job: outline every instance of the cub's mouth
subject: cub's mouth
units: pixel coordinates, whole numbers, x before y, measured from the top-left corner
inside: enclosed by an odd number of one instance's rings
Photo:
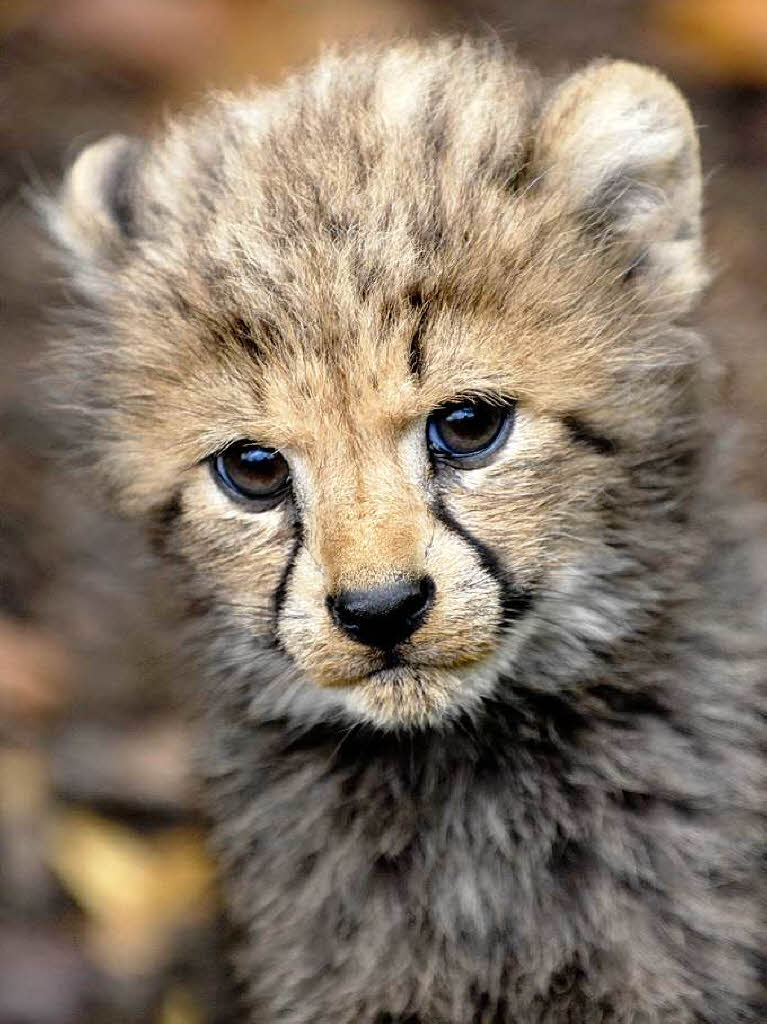
[[[407,655],[394,649],[390,652],[386,652],[381,656],[380,663],[370,670],[364,678],[370,679],[388,672],[404,669],[412,666],[412,660],[408,659]]]
[[[321,663],[315,666],[315,671],[309,673],[316,685],[330,689],[351,687],[377,681],[389,681],[404,685],[415,676],[433,678],[441,673],[461,673],[482,663],[500,648],[510,631],[504,619],[495,623],[481,636],[477,635],[474,642],[464,643],[458,647],[451,646],[451,637],[441,636],[430,639],[415,636],[409,641],[395,646],[359,648],[357,644],[347,646],[347,659],[334,658],[328,666]]]
[[[472,706],[491,693],[497,674],[496,658],[489,659],[460,667],[421,667],[405,663],[375,670],[352,686],[347,686],[341,691],[345,704],[355,717],[364,719],[383,729],[417,729],[436,726],[458,713]]]
[[[479,657],[472,657],[459,660],[439,659],[423,660],[418,658],[417,654],[394,650],[383,655],[356,683],[360,684],[369,681],[382,680],[400,683],[409,679],[411,675],[441,673],[459,673],[479,664],[488,656],[485,652]],[[345,682],[340,685],[354,685],[353,683]]]
[[[520,639],[527,631],[517,628],[518,616],[508,617],[501,608],[497,621],[487,622],[484,630],[477,628],[474,642],[451,649],[449,636],[431,643],[415,634],[408,642],[382,650],[353,645],[355,659],[329,673],[327,664],[322,661],[304,674],[311,684],[331,695],[357,720],[365,721],[385,730],[437,728],[456,715],[474,707],[494,692],[499,674],[506,670]]]

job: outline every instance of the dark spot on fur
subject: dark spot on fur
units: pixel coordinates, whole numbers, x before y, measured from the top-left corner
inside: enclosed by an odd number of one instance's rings
[[[125,144],[111,168],[111,176],[105,184],[105,196],[107,207],[111,211],[115,221],[124,237],[131,240],[137,237],[137,227],[135,203],[138,160],[144,149],[143,143],[136,139]]]
[[[627,269],[622,276],[622,281],[626,283],[645,272],[648,268],[649,264],[649,252],[643,251],[636,256],[636,257]]]
[[[586,846],[574,839],[561,835],[555,842],[548,860],[548,868],[560,892],[566,893],[569,900],[576,900],[588,884],[589,877],[594,871],[594,858]],[[559,984],[566,985],[566,972],[563,972]],[[551,985],[558,984],[554,978]]]
[[[755,992],[753,1002],[754,1020],[767,1020],[767,952],[762,950],[750,950],[749,959],[753,966],[758,983],[758,991]],[[767,872],[767,856],[765,856],[764,871]]]
[[[264,356],[264,351],[267,345],[277,346],[281,341],[281,333],[275,321],[268,315],[257,315],[250,321],[238,316],[231,316],[220,320],[203,313],[199,313],[196,318],[204,327],[208,341],[213,343],[212,354],[218,358],[224,359],[233,342],[251,359],[261,361]]]
[[[430,155],[435,165],[439,163],[446,149],[444,118],[440,118],[440,123],[435,123],[431,122],[427,128],[425,144],[427,151]]]
[[[657,204],[657,200],[651,188],[642,182],[643,172],[640,168],[635,174],[631,167],[627,166],[606,180],[588,200],[581,209],[579,217],[585,231],[590,236],[608,239],[617,224],[629,217],[632,206],[641,207],[651,204]]]
[[[182,294],[173,288],[171,295],[174,307],[183,320],[190,323],[194,317],[194,311],[191,305]]]
[[[640,792],[625,790],[621,790],[614,794],[610,794],[614,800],[627,810],[633,813],[640,814],[646,813],[656,802],[654,797],[649,794]]]
[[[414,848],[409,844],[401,852],[394,854],[381,854],[373,860],[372,872],[375,885],[384,887],[404,903],[408,902],[408,896],[406,883],[408,878],[414,871]],[[392,811],[396,815],[396,807]]]
[[[333,242],[342,242],[355,231],[356,224],[349,216],[336,209],[327,202],[316,182],[312,182],[310,187],[313,195],[316,219],[319,225]]]
[[[522,179],[522,170],[516,157],[509,157],[497,161],[490,171],[489,181],[510,195],[517,193]]]
[[[431,200],[430,206],[425,203],[418,204],[414,202],[410,204],[408,211],[408,229],[416,247],[425,253],[438,253],[444,245],[446,232],[442,213],[441,198],[436,194]]]
[[[150,545],[155,554],[164,554],[167,549],[169,539],[175,530],[182,512],[181,493],[176,491],[166,502],[156,508],[151,514],[148,531]]]
[[[264,351],[264,343],[277,348],[281,343],[282,337],[279,328],[273,318],[267,315],[260,314],[254,318],[253,325],[238,316],[231,321],[230,328],[231,332],[235,338],[251,356],[262,359]]]
[[[407,300],[415,315],[416,321],[410,341],[408,361],[410,372],[417,378],[421,379],[423,368],[423,350],[422,341],[426,326],[428,317],[426,302],[422,293],[418,289],[408,293]]]
[[[369,297],[376,283],[382,276],[381,267],[370,264],[369,260],[360,258],[360,254],[354,253],[352,257],[352,269],[357,285],[360,302],[365,303]],[[389,307],[384,313],[386,320],[393,311],[393,307]]]
[[[605,436],[597,433],[586,423],[576,415],[567,415],[562,418],[563,425],[567,428],[573,441],[579,444],[585,444],[601,455],[614,454],[617,450],[616,442]]]
[[[386,854],[382,854],[375,858],[372,866],[375,873],[381,876],[394,876],[399,874],[402,869],[403,865],[399,857]]]
[[[582,844],[566,836],[560,836],[555,842],[550,856],[549,863],[552,872],[559,876],[579,876],[584,863],[588,858],[588,853]]]
[[[503,616],[502,625],[506,627],[526,613],[531,607],[534,596],[531,590],[519,586],[515,581],[510,571],[505,568],[492,550],[472,534],[456,520],[446,507],[441,497],[437,496],[433,504],[433,514],[446,528],[459,537],[475,551],[482,569],[497,582],[500,592],[500,600]]]
[[[630,193],[637,186],[632,182],[628,168],[607,178],[601,185],[596,192],[591,195],[580,211],[580,217],[585,229],[591,233],[602,234],[611,228],[624,208]]]
[[[235,316],[230,323],[230,328],[233,335],[239,342],[248,347],[256,347],[256,342],[251,325],[241,318]]]
[[[358,130],[352,130],[348,136],[348,142],[349,164],[354,173],[356,189],[360,192],[364,191],[367,187],[373,163],[369,155],[366,155],[366,148],[363,143]],[[363,108],[369,106],[372,87],[372,82],[366,89],[367,94],[362,103]]]
[[[215,212],[215,204],[210,194],[204,191],[200,191],[198,194],[198,202],[205,212],[206,214],[211,215]]]
[[[522,729],[527,732],[530,726],[535,726],[535,732],[530,734],[532,746],[552,746],[559,747],[560,743],[572,744],[586,727],[586,720],[580,711],[564,697],[557,694],[540,692],[524,687],[512,680],[505,680],[508,691],[507,699],[514,713],[519,716]]]
[[[686,241],[694,239],[697,234],[696,228],[691,220],[686,219],[681,222],[674,239],[680,241]]]
[[[349,219],[340,214],[332,212],[328,212],[326,216],[326,228],[330,238],[334,241],[342,241],[352,233],[353,229],[353,224]]]
[[[632,478],[637,488],[647,492],[650,486],[649,481],[663,481],[663,487],[670,487],[677,494],[680,484],[691,480],[700,470],[702,453],[696,444],[686,441],[681,444],[670,437],[667,445],[658,444],[658,454],[644,460],[633,469]],[[658,500],[663,496],[658,493],[657,482],[651,496]]]
[[[665,802],[673,811],[678,818],[682,818],[686,820],[694,820],[706,815],[708,808],[702,803],[693,799],[679,798],[673,798]]]
[[[652,716],[665,719],[669,717],[669,710],[660,700],[657,696],[645,691],[637,691],[623,690],[608,684],[600,684],[590,689],[590,693],[599,699],[609,711],[620,716]]]
[[[472,987],[471,999],[474,1010],[470,1024],[507,1024],[508,1019],[507,1012],[507,1004],[505,999],[493,1000],[487,992],[480,992],[476,982]]]
[[[573,992],[578,986],[582,985],[585,979],[585,973],[581,966],[577,963],[568,965],[555,973],[552,977],[550,983],[550,992],[554,995],[559,997]]]
[[[211,595],[200,593],[188,593],[185,598],[184,607],[188,617],[197,619],[209,617],[216,607],[215,601]]]

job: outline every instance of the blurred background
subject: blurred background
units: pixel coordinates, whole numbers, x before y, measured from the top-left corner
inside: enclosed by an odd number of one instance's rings
[[[496,34],[545,71],[556,72],[606,53],[659,65],[686,90],[700,126],[707,185],[707,232],[716,278],[700,317],[727,365],[724,394],[751,434],[736,453],[741,487],[767,498],[764,456],[767,449],[767,287],[767,0],[220,0],[0,0],[0,1024],[211,1024],[231,1019],[215,896],[196,815],[189,729],[174,678],[173,638],[165,634],[135,536],[101,509],[98,495],[69,480],[52,450],[57,428],[36,383],[47,337],[55,332],[55,307],[67,298],[51,269],[28,199],[31,190],[51,188],[80,147],[109,131],[139,131],[168,110],[188,104],[207,86],[275,80],[334,41],[459,31]]]

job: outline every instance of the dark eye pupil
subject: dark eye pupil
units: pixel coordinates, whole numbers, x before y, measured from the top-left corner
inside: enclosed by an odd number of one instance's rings
[[[217,473],[230,488],[247,498],[269,498],[279,494],[287,485],[289,474],[288,466],[282,455],[272,449],[262,447],[246,442],[237,442],[216,457],[215,466]]]
[[[436,411],[430,418],[428,428],[428,438],[432,450],[447,457],[452,456],[459,459],[463,456],[477,455],[492,447],[510,422],[513,410],[513,404],[500,405],[482,401],[449,403]]]
[[[486,405],[480,406],[465,405],[457,407],[446,413],[441,420],[441,432],[445,439],[451,438],[457,445],[465,445],[472,448],[481,443],[491,440],[497,429],[501,416],[500,409]]]

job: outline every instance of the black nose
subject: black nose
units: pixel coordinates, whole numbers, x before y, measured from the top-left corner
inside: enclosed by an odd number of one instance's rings
[[[435,588],[432,578],[425,576],[418,580],[404,578],[375,588],[355,590],[344,590],[327,598],[327,605],[333,620],[350,638],[365,645],[385,649],[389,649],[406,640],[422,625],[433,602]]]

